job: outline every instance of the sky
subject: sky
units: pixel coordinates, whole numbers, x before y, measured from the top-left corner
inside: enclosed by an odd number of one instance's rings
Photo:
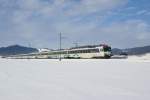
[[[0,47],[17,44],[25,46],[30,46],[38,48],[50,48],[54,49],[59,47],[59,33],[62,32],[62,47],[65,48],[76,46],[74,43],[78,43],[78,45],[96,44],[106,44],[111,45],[114,49],[115,47],[122,48],[127,48],[141,46],[150,45],[150,5],[149,0],[0,0]]]

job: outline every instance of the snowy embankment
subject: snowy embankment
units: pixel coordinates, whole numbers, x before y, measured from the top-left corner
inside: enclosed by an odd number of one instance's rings
[[[150,60],[150,53],[148,53],[148,54],[136,56],[135,55],[133,56],[128,56],[128,59],[132,59],[143,60]]]
[[[90,60],[89,59],[85,60],[63,60],[60,62],[57,60],[31,59],[33,60],[21,59],[23,60],[17,59],[0,59],[0,100],[150,100],[150,61],[131,60],[127,60],[121,59],[123,60],[112,59],[106,60],[102,59]]]

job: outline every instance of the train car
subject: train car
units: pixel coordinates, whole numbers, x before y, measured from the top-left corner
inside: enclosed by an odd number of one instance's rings
[[[83,46],[77,47],[68,49],[60,50],[51,51],[51,52],[44,54],[42,55],[47,55],[48,58],[60,58],[60,57],[65,59],[65,58],[80,59],[85,59],[100,58],[111,58],[112,55],[111,48],[110,46],[102,44],[103,45],[95,45],[91,46],[93,45]]]

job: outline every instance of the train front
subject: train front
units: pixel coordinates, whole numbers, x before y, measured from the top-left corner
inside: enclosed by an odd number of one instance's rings
[[[111,47],[107,45],[103,44],[104,45],[100,45],[103,47],[104,57],[105,58],[111,58],[112,54]]]

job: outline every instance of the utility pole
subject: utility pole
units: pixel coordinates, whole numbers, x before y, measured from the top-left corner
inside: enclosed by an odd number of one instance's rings
[[[31,43],[28,43],[29,48],[31,48]]]
[[[61,61],[61,50],[62,40],[62,36],[60,32],[59,37],[59,49],[60,53],[59,57],[59,61]]]
[[[76,42],[74,43],[73,43],[77,49],[78,46],[78,43]]]

